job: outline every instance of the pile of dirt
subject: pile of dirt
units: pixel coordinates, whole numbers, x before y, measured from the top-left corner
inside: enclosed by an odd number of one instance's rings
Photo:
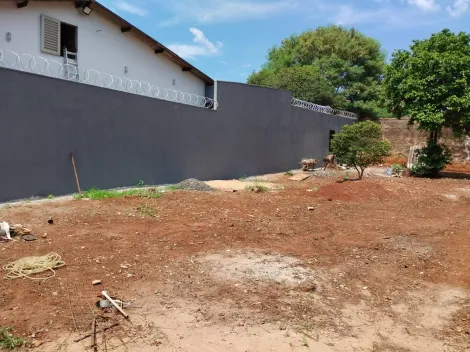
[[[206,183],[196,179],[192,178],[183,181],[175,185],[177,188],[186,190],[199,191],[213,191],[214,189],[208,185]]]
[[[315,194],[319,197],[331,200],[354,201],[360,201],[372,199],[380,199],[378,200],[386,199],[392,196],[391,192],[387,190],[380,184],[363,180],[363,181],[348,181],[341,183],[335,183],[329,184],[319,189]]]

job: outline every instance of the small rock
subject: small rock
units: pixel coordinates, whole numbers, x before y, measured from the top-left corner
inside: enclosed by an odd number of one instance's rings
[[[420,272],[419,275],[424,275],[424,272]]]
[[[46,233],[41,236],[43,239],[44,239],[48,237],[47,233]]]
[[[365,286],[364,285],[363,290],[367,290],[368,288],[369,287]]]
[[[286,327],[282,325],[279,327],[279,330],[283,331],[286,330]]]
[[[48,220],[48,221],[49,224],[53,224],[54,222],[53,218],[51,216]]]
[[[33,348],[37,348],[41,346],[44,342],[45,341],[38,340],[34,340],[31,344],[31,345]]]
[[[100,285],[101,284],[101,280],[93,280],[92,283],[92,285]]]
[[[308,207],[309,212],[310,211],[312,211],[316,208],[312,207]]]
[[[333,199],[332,198],[328,198],[328,201],[332,201]]]

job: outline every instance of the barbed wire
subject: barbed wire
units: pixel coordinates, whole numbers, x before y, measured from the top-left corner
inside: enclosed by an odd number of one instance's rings
[[[29,54],[19,54],[13,51],[4,49],[0,49],[0,67],[18,70],[37,74],[96,86],[139,95],[190,105],[208,109],[216,109],[218,104],[215,99],[202,96],[192,93],[188,93],[177,90],[155,86],[148,82],[125,78],[97,70],[78,67],[73,64],[62,63],[52,59],[47,59],[40,56],[36,57]]]
[[[324,113],[343,117],[357,120],[358,119],[358,115],[354,113],[346,111],[334,109],[328,106],[324,106],[305,101],[292,97],[291,105],[293,106],[310,110]]]

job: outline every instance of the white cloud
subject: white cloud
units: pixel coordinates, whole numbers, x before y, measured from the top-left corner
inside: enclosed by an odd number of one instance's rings
[[[454,17],[458,17],[462,15],[469,10],[470,6],[470,0],[455,0],[454,4],[452,6],[448,6],[446,9],[450,16]]]
[[[441,7],[437,4],[435,0],[408,0],[408,4],[415,6],[426,12],[432,12],[439,11]]]
[[[131,4],[125,1],[121,0],[114,2],[114,6],[117,10],[140,16],[142,17],[147,16],[148,12],[148,11],[144,9]]]
[[[252,66],[252,64],[243,64],[242,67],[245,68],[251,68]]]
[[[194,44],[179,44],[177,43],[169,45],[169,49],[173,51],[177,54],[183,58],[189,59],[193,59],[198,56],[210,56],[219,54],[223,46],[222,42],[218,41],[214,44],[207,38],[201,30],[193,27],[189,31],[193,34],[194,38],[193,39]]]
[[[385,9],[373,10],[360,10],[352,7],[348,5],[340,6],[334,20],[335,20],[336,24],[345,26],[352,25],[359,23],[381,22],[390,17],[389,10]]]
[[[251,0],[181,0],[177,1],[165,1],[160,4],[163,6],[169,6],[170,11],[175,15],[161,24],[163,25],[173,25],[185,21],[193,21],[206,24],[213,23],[233,22],[258,18],[262,18],[274,15],[279,14],[288,9],[296,6],[298,0],[265,0],[261,1]]]

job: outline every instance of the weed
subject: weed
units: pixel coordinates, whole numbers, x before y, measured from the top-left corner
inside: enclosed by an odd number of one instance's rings
[[[309,331],[313,330],[313,324],[310,322],[305,322],[302,327],[307,331]]]
[[[405,167],[399,164],[393,164],[392,167],[392,173],[395,174],[399,174],[403,172],[404,170],[405,172]]]
[[[243,182],[247,180],[248,176],[246,175],[243,176],[238,179]]]
[[[145,198],[160,198],[162,195],[162,193],[154,189],[134,189],[119,191],[121,190],[102,190],[93,188],[78,194],[74,194],[74,199],[79,199],[88,198],[94,200],[98,200],[112,198],[119,198],[135,196],[139,196]]]
[[[155,208],[147,204],[141,204],[138,208],[137,206],[137,210],[140,214],[144,216],[155,217],[157,216]]]
[[[47,198],[48,199],[53,199],[56,197],[52,194],[49,194]]]
[[[183,189],[179,186],[175,185],[171,185],[164,187],[164,191],[169,192],[180,190]]]
[[[28,204],[32,202],[31,201],[30,199],[26,199],[28,200],[24,200],[26,201],[24,202]]]
[[[245,188],[245,190],[252,191],[256,193],[263,193],[269,191],[269,188],[265,186],[257,185],[247,185]]]
[[[306,337],[305,334],[302,338],[302,346],[307,347],[309,347],[309,345]]]
[[[141,187],[143,187],[145,184],[144,180],[139,180],[136,185],[136,186]]]
[[[285,175],[288,176],[294,176],[294,173],[293,172],[289,170],[290,171],[285,172]]]
[[[13,350],[14,348],[22,346],[25,342],[26,341],[22,338],[17,336],[14,336],[11,332],[12,329],[10,327],[2,328],[0,326],[0,349],[7,349]]]

